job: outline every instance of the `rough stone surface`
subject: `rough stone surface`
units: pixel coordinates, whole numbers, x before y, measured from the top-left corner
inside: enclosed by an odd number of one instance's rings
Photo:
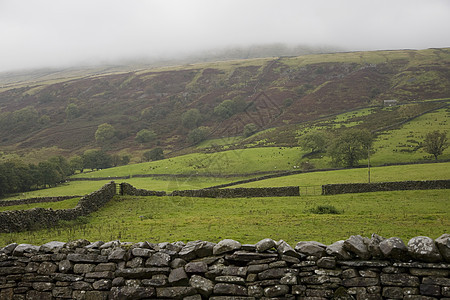
[[[256,243],[255,246],[257,252],[263,252],[270,249],[275,247],[276,245],[275,241],[269,238],[266,238]]]
[[[270,241],[266,239],[258,245],[249,245],[214,255],[213,250],[216,244],[199,241],[184,243],[154,243],[145,242],[133,244],[116,241],[104,243],[92,243],[82,239],[66,243],[53,243],[45,246],[21,245],[10,244],[0,250],[0,299],[186,299],[190,300],[213,299],[304,299],[308,300],[331,299],[441,299],[450,298],[450,265],[441,251],[447,251],[448,235],[437,238],[435,249],[426,254],[415,255],[410,243],[409,254],[404,244],[397,245],[395,237],[387,240],[373,234],[371,239],[355,236],[348,239],[348,250],[344,249],[344,241],[337,242],[327,247],[315,242],[297,243],[299,252],[281,240],[269,248]],[[433,249],[432,239],[417,237],[413,243]],[[366,246],[371,258],[363,259],[365,250],[360,241]],[[439,250],[440,255],[430,259],[427,255]],[[399,254],[406,254],[408,261],[398,261],[406,259]],[[183,258],[178,256],[184,249]]]
[[[347,251],[344,247],[344,241],[342,240],[340,240],[326,247],[326,254],[332,256],[336,257],[337,259],[344,260],[348,260],[352,259],[352,257]]]
[[[413,238],[409,241],[407,246],[410,256],[416,259],[427,262],[438,262],[442,260],[442,257],[433,239],[423,236],[419,236]]]
[[[408,250],[406,246],[403,241],[399,238],[395,237],[391,237],[379,243],[380,250],[382,253],[384,257],[393,259],[402,260],[407,260],[408,258]]]
[[[444,259],[445,261],[450,262],[450,234],[444,234],[435,240],[435,241],[441,255]]]
[[[224,253],[240,249],[242,245],[241,244],[240,242],[230,239],[227,239],[220,241],[218,244],[213,247],[213,253],[214,255],[218,255]]]
[[[361,235],[352,235],[350,238],[344,241],[344,249],[345,249],[349,252],[354,254],[358,257],[364,260],[366,260],[370,258],[371,257],[371,253],[369,251],[367,246],[368,244]]]
[[[206,297],[208,297],[213,292],[214,286],[214,282],[206,278],[197,275],[193,275],[190,279],[189,281],[189,285],[197,290],[197,292]]]
[[[295,250],[305,255],[309,255],[319,257],[321,257],[325,255],[327,246],[321,243],[314,241],[307,241],[303,242],[299,242],[295,247]]]

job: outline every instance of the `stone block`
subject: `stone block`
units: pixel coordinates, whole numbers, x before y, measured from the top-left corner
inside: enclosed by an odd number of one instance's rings
[[[95,290],[110,290],[112,286],[112,281],[108,279],[102,279],[95,281],[92,285]]]
[[[268,287],[264,289],[264,295],[267,297],[271,298],[275,297],[284,296],[289,293],[290,289],[289,286],[285,285],[277,285],[269,287]]]
[[[353,277],[355,278],[344,279],[342,282],[345,287],[362,287],[373,286],[378,285],[380,281],[379,280],[378,278],[356,277]]]
[[[418,260],[428,262],[439,262],[443,260],[443,259],[433,239],[423,236],[419,236],[413,238],[409,241],[407,246],[410,256]]]
[[[54,288],[52,291],[52,296],[58,298],[72,299],[72,289],[69,287],[54,287]]]
[[[440,290],[441,290],[440,286],[436,285],[426,284],[420,284],[419,288],[420,292],[421,295],[438,297],[441,295]]]
[[[225,239],[216,244],[213,248],[213,254],[215,255],[219,255],[227,252],[234,251],[240,249],[242,245],[237,241],[230,239]]]
[[[191,287],[163,287],[161,288],[157,288],[156,290],[156,294],[158,298],[180,299],[187,296],[195,295],[197,292],[195,288]]]
[[[157,253],[152,254],[150,258],[148,259],[147,260],[145,264],[146,267],[166,267],[170,265],[170,262],[171,258],[168,254],[160,252],[155,252]]]
[[[317,266],[321,268],[332,269],[336,267],[336,259],[333,257],[321,257],[317,262]]]
[[[199,262],[190,262],[185,265],[184,268],[187,273],[197,273],[195,274],[206,273],[208,270],[208,266],[205,262],[201,261],[197,261]]]
[[[189,279],[183,267],[179,267],[181,268],[172,269],[169,275],[168,279],[168,283],[172,285],[185,285],[188,283]]]
[[[301,241],[295,246],[295,250],[300,253],[304,255],[309,256],[321,257],[325,255],[327,246],[321,243],[314,241]]]
[[[234,284],[224,283],[218,283],[214,286],[213,292],[217,295],[221,295],[240,296],[247,296],[248,294],[247,288],[243,286]]]
[[[384,287],[382,292],[382,296],[386,298],[397,299],[403,299],[404,294],[403,293],[403,289],[400,287]]]
[[[366,260],[370,258],[371,254],[368,249],[367,245],[368,245],[370,241],[366,241],[362,236],[358,235],[353,235],[348,238],[348,239],[344,241],[344,249],[345,249],[349,252],[354,254],[361,259]]]
[[[196,275],[192,275],[189,281],[189,285],[194,288],[196,289],[196,291],[205,297],[209,297],[213,291],[214,289],[214,282],[206,278]]]
[[[276,245],[275,241],[269,238],[266,238],[256,243],[255,246],[257,252],[262,252],[266,251],[275,247]]]
[[[77,274],[83,274],[88,273],[94,271],[94,268],[97,266],[94,264],[74,264],[73,268],[73,272]]]
[[[381,274],[380,278],[382,285],[390,286],[411,287],[418,287],[419,285],[419,281],[418,277],[413,276],[406,274],[401,273],[399,274]]]

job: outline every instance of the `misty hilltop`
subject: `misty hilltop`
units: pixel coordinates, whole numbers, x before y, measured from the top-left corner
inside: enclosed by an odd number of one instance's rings
[[[115,152],[124,151],[131,153],[156,146],[163,148],[167,152],[188,146],[193,142],[186,138],[191,131],[198,128],[206,130],[208,137],[215,138],[242,135],[246,125],[251,124],[258,130],[300,123],[361,107],[381,104],[383,100],[391,99],[407,102],[448,97],[450,93],[450,48],[439,49],[356,52],[247,59],[189,64],[173,67],[143,68],[132,71],[133,66],[83,70],[70,70],[44,73],[14,74],[16,82],[8,82],[8,75],[3,74],[2,85],[0,89],[0,149],[11,151],[23,149],[38,149],[53,146],[68,154],[81,153],[85,150],[101,146],[94,136],[100,124],[108,123],[114,128],[114,142],[108,145],[108,150]],[[146,145],[138,142],[135,136],[144,129],[154,132],[154,142]],[[187,120],[191,112],[193,120]]]

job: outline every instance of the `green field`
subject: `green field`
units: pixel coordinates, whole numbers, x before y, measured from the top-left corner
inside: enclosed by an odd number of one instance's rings
[[[138,188],[150,190],[171,192],[175,190],[198,189],[233,182],[239,180],[245,179],[245,177],[216,178],[212,177],[193,177],[181,178],[172,177],[156,178],[132,178],[124,180],[115,180],[116,183],[127,182]],[[38,190],[11,196],[2,200],[15,200],[27,198],[40,197],[84,195],[88,194],[97,190],[105,184],[111,181],[109,180],[101,180],[97,181],[71,181],[57,186],[53,188]]]
[[[80,199],[81,198],[71,198],[73,199],[69,199],[57,202],[50,202],[38,203],[26,204],[10,206],[0,207],[0,211],[15,210],[25,210],[38,207],[43,208],[61,209],[65,209],[74,208],[77,204]]]
[[[271,129],[255,134],[251,139],[229,138],[209,140],[201,143],[195,151],[200,151],[205,148],[218,147],[226,151],[211,153],[192,153],[158,161],[128,165],[75,175],[74,177],[85,178],[124,176],[131,176],[141,174],[182,174],[189,175],[206,174],[246,176],[254,176],[253,173],[264,172],[271,172],[295,170],[307,163],[318,169],[330,167],[330,158],[324,154],[302,157],[309,152],[301,147],[281,147],[267,146],[267,134],[277,134],[275,129]],[[374,152],[371,156],[371,165],[378,166],[389,164],[428,161],[433,159],[431,155],[424,152],[420,145],[427,133],[436,130],[450,132],[450,125],[448,121],[450,113],[447,109],[438,109],[412,120],[401,126],[389,130],[378,132],[373,147]],[[312,124],[299,126],[293,129],[297,138],[310,130],[335,130],[342,127],[351,127],[362,123],[362,118],[375,114],[375,108],[366,108],[342,114],[327,120]],[[414,104],[390,108],[405,113],[415,109]],[[438,159],[443,160],[450,160],[450,147]],[[232,146],[244,148],[232,150],[225,150]],[[367,165],[367,160],[361,160],[360,165]]]
[[[90,178],[114,176],[124,176],[140,174],[190,174],[194,175],[199,174],[247,174],[257,172],[275,172],[281,170],[292,170],[293,167],[305,152],[298,147],[266,147],[260,148],[241,149],[225,151],[214,153],[194,153],[153,162],[134,164],[87,173],[83,173],[75,175],[76,178]]]
[[[414,236],[424,235],[436,238],[450,229],[450,209],[447,189],[422,191],[381,192],[362,194],[349,194],[330,196],[315,196],[264,198],[216,199],[206,198],[162,197],[116,197],[104,207],[90,216],[81,218],[73,222],[65,222],[55,229],[9,234],[0,234],[0,246],[13,242],[39,244],[54,240],[66,241],[81,238],[93,241],[101,240],[106,241],[118,239],[133,242],[146,240],[150,242],[204,240],[215,242],[225,238],[235,239],[243,243],[254,243],[264,238],[283,239],[292,245],[299,241],[314,240],[328,244],[355,234],[369,236],[374,232],[386,237],[397,236],[407,241]],[[307,211],[319,205],[333,205],[343,214],[332,215],[326,214],[322,215],[312,214]]]
[[[450,111],[447,109],[440,109],[419,117],[397,129],[390,130],[382,133],[378,136],[374,144],[375,153],[371,158],[372,163],[377,165],[381,164],[401,162],[413,162],[428,159],[432,159],[432,155],[426,153],[420,148],[420,144],[423,140],[426,134],[435,130],[450,132]],[[442,159],[450,159],[450,148],[447,148],[439,158]]]
[[[234,186],[232,187],[270,187],[293,186],[311,186],[328,184],[347,183],[364,183],[368,182],[368,168],[360,168],[358,169],[350,169],[331,171],[305,173],[275,178],[252,182]],[[407,181],[410,180],[433,180],[450,179],[450,162],[444,163],[421,164],[375,167],[371,167],[371,182]]]

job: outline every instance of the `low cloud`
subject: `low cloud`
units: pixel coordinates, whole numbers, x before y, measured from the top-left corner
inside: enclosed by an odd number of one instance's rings
[[[0,71],[46,67],[61,67],[82,64],[97,64],[144,58],[175,57],[215,48],[275,43],[282,43],[291,45],[330,46],[348,50],[363,50],[444,47],[450,46],[450,1],[446,0],[378,0],[335,0],[331,1],[319,0],[312,1],[292,0],[149,0],[98,0],[94,1],[80,0],[0,0],[0,34],[2,41],[0,49]]]

